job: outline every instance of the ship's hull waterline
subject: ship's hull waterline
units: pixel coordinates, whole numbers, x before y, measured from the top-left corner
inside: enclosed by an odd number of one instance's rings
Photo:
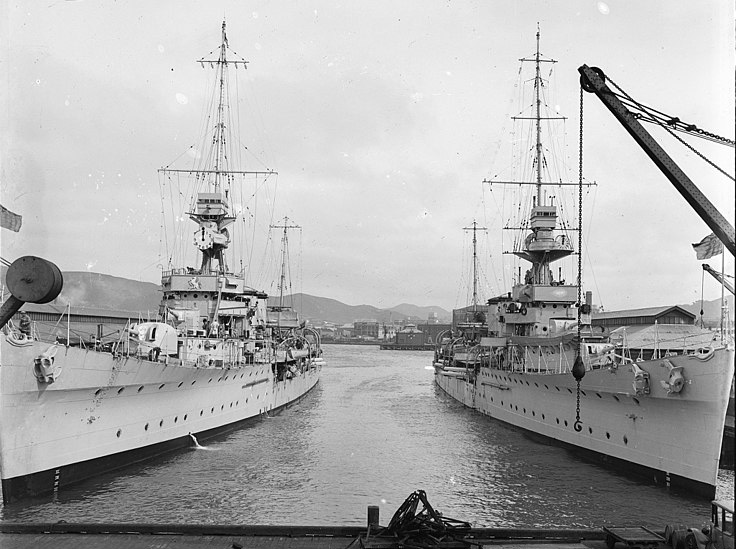
[[[445,371],[441,363],[435,363],[435,383],[447,394],[465,405],[493,418],[577,450],[585,457],[592,458],[639,477],[707,498],[714,497],[727,403],[734,370],[734,350],[719,349],[706,356],[676,356],[628,365],[588,370],[581,382],[580,405],[581,432],[576,432],[576,382],[571,373],[538,374],[481,366],[476,376],[470,368],[466,374],[455,371]],[[673,367],[683,367],[684,387],[680,392],[668,392],[669,371]],[[649,373],[648,394],[636,390],[636,370]]]
[[[33,341],[11,344],[2,333],[0,375],[0,447],[3,499],[5,503],[29,496],[53,492],[66,485],[175,449],[194,444],[191,433],[201,440],[264,414],[269,414],[298,400],[317,384],[323,360],[315,359],[295,375],[277,382],[270,362],[255,363],[236,368],[197,368],[106,353]],[[52,384],[38,381],[34,373],[35,360],[44,353],[53,355],[53,366],[58,375]]]

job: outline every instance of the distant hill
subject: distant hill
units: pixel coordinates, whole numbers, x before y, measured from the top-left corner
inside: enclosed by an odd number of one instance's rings
[[[704,301],[702,305],[704,323],[709,326],[714,327],[718,325],[720,321],[721,307],[721,302],[719,298],[718,300]],[[696,322],[700,321],[701,302],[697,301],[690,304],[681,304],[680,307],[696,315]],[[733,317],[734,305],[735,300],[733,295],[730,295],[727,291],[726,296],[726,301],[731,317]]]
[[[88,272],[67,271],[62,273],[64,282],[61,293],[51,304],[62,305],[72,304],[73,306],[135,312],[158,311],[158,306],[162,295],[158,285],[153,283],[137,281],[98,273]],[[5,283],[5,275],[7,268],[2,268],[2,282]]]
[[[326,321],[341,324],[352,323],[357,320],[375,320],[379,322],[403,321],[409,319],[420,321],[426,321],[430,313],[437,313],[439,319],[449,322],[452,314],[437,306],[423,307],[408,304],[404,304],[388,309],[381,309],[368,305],[348,305],[333,299],[320,297],[299,293],[291,296],[285,296],[285,303],[293,303],[294,309],[298,311],[302,318],[312,321]],[[278,298],[270,297],[269,304],[278,304]]]
[[[70,303],[74,306],[135,312],[157,311],[162,293],[157,284],[90,272],[63,271],[64,284],[62,292],[52,304],[65,305]],[[286,295],[285,304],[293,303],[301,318],[312,321],[324,321],[339,324],[351,323],[357,320],[376,320],[380,322],[401,321],[410,318],[419,321],[426,321],[430,313],[437,313],[440,320],[449,321],[451,314],[439,307],[420,307],[408,304],[402,304],[391,309],[381,309],[368,305],[348,305],[333,299],[299,293],[293,295],[293,301]],[[278,305],[278,298],[270,297],[269,304]],[[4,284],[6,268],[2,268],[2,283]]]
[[[59,305],[71,304],[75,306],[135,312],[156,311],[161,298],[161,291],[157,284],[90,272],[67,271],[63,273],[64,285],[61,293],[53,303]],[[405,303],[384,310],[370,305],[348,305],[333,299],[299,293],[293,295],[293,300],[286,296],[286,304],[291,301],[302,318],[312,321],[324,321],[340,324],[352,323],[357,320],[376,320],[380,322],[403,321],[410,319],[416,322],[425,322],[432,313],[436,313],[440,322],[450,322],[451,313],[439,307],[433,306],[422,307]],[[720,299],[704,301],[703,306],[705,324],[712,326],[718,325],[720,311]],[[696,321],[700,320],[701,301],[696,302],[678,305],[696,315]],[[727,294],[728,310],[734,311],[735,297]],[[4,285],[6,267],[1,270],[2,281]],[[277,304],[278,299],[271,297],[269,304]]]
[[[97,273],[72,271],[63,273],[64,285],[61,293],[53,303],[68,304],[72,305],[137,312],[158,311],[159,304],[162,294],[158,284],[138,281]]]

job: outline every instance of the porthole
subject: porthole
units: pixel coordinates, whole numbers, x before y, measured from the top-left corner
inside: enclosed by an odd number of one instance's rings
[[[568,421],[566,420],[565,419],[564,424],[567,428],[568,424]]]
[[[144,389],[144,386],[140,386],[137,390],[138,394],[139,393]]]
[[[120,387],[117,391],[117,394],[121,394],[124,390],[125,389],[124,387]]]
[[[585,392],[586,391],[581,390],[581,394],[584,396],[587,396]]]
[[[231,401],[230,406],[231,409],[233,405],[233,404]]]
[[[175,416],[174,421],[174,423],[177,423],[178,421],[178,416]]]
[[[533,383],[536,385],[534,386],[538,388],[539,386],[537,382]]]
[[[625,436],[624,434],[623,439],[624,444],[628,444],[628,439],[626,435]]]
[[[609,439],[610,439],[610,432],[606,432],[606,438]]]
[[[201,410],[199,415],[202,416],[203,416],[203,410]]]
[[[188,417],[188,414],[185,414],[183,418],[184,421],[186,421]]]
[[[593,432],[592,427],[588,427],[589,433],[590,434],[594,433]]]
[[[95,396],[99,396],[102,391],[101,387],[100,389],[96,390],[94,394]]]
[[[224,409],[224,405],[225,404],[221,405],[221,411],[225,410]]]
[[[161,427],[162,427],[164,422],[163,420],[164,419],[160,420],[159,425]]]
[[[640,405],[640,401],[636,398],[635,397],[631,399],[638,405]]]
[[[573,392],[570,388],[569,388],[566,389],[568,390],[571,395]]]
[[[545,414],[542,414],[542,419],[545,420],[546,418]]]
[[[523,408],[523,413],[526,414],[526,408]]]
[[[228,376],[225,376],[224,381],[227,381],[228,380]]]
[[[209,378],[208,383],[211,383],[213,378]]]
[[[214,413],[214,407],[211,408],[211,413]]]
[[[547,386],[546,384],[544,385],[547,390],[549,390],[548,384]]]
[[[596,395],[598,398],[602,398],[602,395],[600,393],[596,393]]]
[[[535,415],[535,411],[532,411],[532,416],[535,417],[536,413]]]
[[[613,395],[613,397],[617,402],[621,400],[617,397],[619,396]]]
[[[560,423],[559,418],[556,418],[556,423],[559,424]]]
[[[194,385],[196,382],[196,380],[193,380],[191,383],[191,385]]]
[[[163,387],[164,389],[165,384],[161,384],[158,388],[160,391]]]
[[[116,433],[117,438],[120,438],[122,433],[122,430],[120,429],[118,429]]]
[[[180,388],[183,384],[183,382],[179,382],[179,385],[178,383],[177,388]]]
[[[146,423],[144,427],[144,430],[147,431],[148,431],[149,427],[149,423]]]
[[[558,391],[560,391],[560,388],[556,386],[555,385],[555,389]]]

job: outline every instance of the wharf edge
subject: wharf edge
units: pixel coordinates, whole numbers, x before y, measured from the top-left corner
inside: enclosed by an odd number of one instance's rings
[[[360,539],[366,535],[367,528],[359,526],[284,526],[258,525],[166,524],[92,523],[61,523],[0,523],[0,546],[5,549],[46,547],[83,549],[104,546],[109,548],[144,549],[156,547],[218,547],[260,549],[341,548],[360,547]],[[544,548],[565,549],[604,549],[605,531],[597,528],[575,529],[554,529],[472,528],[465,537],[477,546],[491,546],[507,549],[540,549]]]

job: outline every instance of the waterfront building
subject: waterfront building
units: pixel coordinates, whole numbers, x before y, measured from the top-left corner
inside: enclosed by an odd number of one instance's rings
[[[602,326],[611,329],[619,328],[623,326],[644,325],[664,324],[685,325],[693,325],[695,322],[696,315],[676,305],[674,306],[663,306],[616,311],[592,313],[592,326]]]

